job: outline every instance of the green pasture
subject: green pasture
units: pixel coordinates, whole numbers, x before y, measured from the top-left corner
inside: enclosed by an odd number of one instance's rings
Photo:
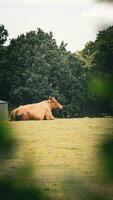
[[[3,158],[4,164],[0,166],[0,175],[5,174],[8,178],[12,173],[16,173],[17,169],[22,166],[25,166],[24,174],[27,170],[26,166],[33,170],[32,175],[28,172],[27,178],[36,185],[41,187],[45,194],[45,195],[49,196],[49,199],[56,200],[83,200],[81,199],[90,200],[113,199],[113,194],[112,190],[113,186],[113,182],[109,181],[109,177],[105,173],[103,169],[104,161],[102,156],[100,156],[100,148],[103,141],[107,136],[111,136],[113,133],[113,118],[78,118],[74,119],[56,119],[52,121],[26,121],[8,122],[9,128],[11,130],[17,141],[16,147],[11,157]]]

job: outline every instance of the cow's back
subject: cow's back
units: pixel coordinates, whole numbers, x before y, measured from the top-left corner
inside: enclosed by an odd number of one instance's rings
[[[42,101],[42,102],[30,104],[24,106],[27,111],[28,111],[30,115],[30,119],[35,120],[35,119],[40,120],[45,119],[46,113],[50,108],[49,107],[46,101]]]

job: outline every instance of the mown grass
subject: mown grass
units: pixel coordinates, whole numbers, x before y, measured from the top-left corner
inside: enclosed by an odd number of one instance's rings
[[[113,118],[78,118],[76,119],[58,119],[51,121],[27,121],[9,122],[9,127],[12,131],[14,136],[17,138],[17,145],[14,153],[12,157],[7,159],[4,163],[5,164],[0,166],[0,174],[7,174],[7,176],[10,176],[11,172],[16,172],[17,168],[25,163],[29,163],[33,166],[34,172],[34,176],[33,176],[36,185],[40,185],[43,189],[50,197],[51,200],[60,199],[64,200],[71,199],[76,200],[82,199],[91,200],[94,198],[90,195],[97,194],[94,200],[98,199],[97,196],[102,194],[102,199],[100,196],[99,200],[104,199],[104,197],[112,199],[112,188],[113,184],[109,180],[102,170],[103,160],[99,156],[99,148],[101,143],[103,139],[106,135],[112,135],[113,125]]]

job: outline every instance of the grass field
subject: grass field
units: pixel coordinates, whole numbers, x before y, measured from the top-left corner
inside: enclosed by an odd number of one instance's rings
[[[74,119],[58,119],[51,121],[28,121],[8,122],[9,127],[12,131],[14,136],[17,138],[17,145],[14,153],[12,157],[7,160],[4,166],[0,166],[0,173],[7,173],[7,175],[17,170],[18,166],[22,166],[23,164],[28,163],[32,164],[34,170],[33,175],[36,185],[40,185],[43,189],[46,194],[53,200],[79,200],[86,199],[84,200],[100,199],[113,199],[113,194],[112,190],[113,186],[112,182],[109,181],[109,179],[102,171],[103,160],[99,158],[99,147],[106,135],[112,135],[113,125],[113,118],[78,118]]]

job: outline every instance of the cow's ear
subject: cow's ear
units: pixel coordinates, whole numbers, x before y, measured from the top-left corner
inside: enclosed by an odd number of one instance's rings
[[[55,101],[56,100],[55,97],[52,97],[52,100]]]
[[[52,100],[53,97],[51,96],[50,95],[49,100]]]

